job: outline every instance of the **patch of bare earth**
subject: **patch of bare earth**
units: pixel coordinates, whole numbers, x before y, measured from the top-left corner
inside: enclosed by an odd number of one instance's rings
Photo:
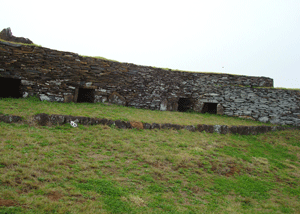
[[[16,201],[12,200],[0,199],[0,207],[3,206],[7,207],[19,205],[18,204]]]
[[[48,194],[48,198],[53,201],[57,201],[63,197],[64,196],[60,193],[56,191],[52,192]]]
[[[218,164],[218,165],[212,162],[211,161],[212,168],[211,166],[211,171],[212,171],[220,175],[225,175],[227,177],[234,176],[235,173],[240,174],[241,170],[241,166],[236,165],[238,164],[232,163],[226,163],[226,166],[221,165],[223,164]],[[204,168],[205,170],[205,166],[202,163],[198,163],[199,168]]]

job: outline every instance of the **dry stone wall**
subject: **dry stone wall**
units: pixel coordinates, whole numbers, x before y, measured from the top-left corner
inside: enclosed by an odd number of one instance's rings
[[[108,101],[115,104],[155,110],[178,110],[183,111],[192,110],[202,112],[208,112],[242,117],[265,122],[270,122],[278,124],[300,125],[300,109],[299,111],[300,97],[299,91],[252,88],[257,87],[273,87],[273,80],[266,77],[254,77],[224,74],[182,72],[126,63],[122,63],[89,57],[82,57],[75,53],[59,51],[41,47],[9,43],[0,41],[0,78],[13,78],[21,81],[20,88],[23,97],[36,95],[42,100],[62,102],[76,102],[82,100],[89,102],[103,102]]]

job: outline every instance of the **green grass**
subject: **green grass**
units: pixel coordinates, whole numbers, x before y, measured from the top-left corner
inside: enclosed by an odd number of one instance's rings
[[[85,57],[89,57],[99,59],[110,61],[116,62],[120,62],[115,60],[104,58],[106,57],[96,56],[91,56],[81,55],[79,56]]]
[[[277,131],[255,136],[225,135],[191,132],[184,130],[154,130],[118,129],[100,125],[94,126],[80,126],[73,128],[69,123],[62,126],[42,127],[19,123],[9,124],[0,122],[0,213],[158,213],[299,213],[300,207],[300,133],[296,130]],[[92,114],[94,109],[106,117],[116,118],[123,114],[129,119],[140,120],[145,113],[145,120],[151,116],[156,120],[163,116],[168,121],[174,121],[169,114],[182,115],[187,122],[198,114],[171,112],[159,112],[121,107],[92,104],[66,104],[50,103],[19,99],[4,99],[0,101],[1,112],[20,114],[25,117],[37,112],[60,113],[64,112],[79,115]],[[225,122],[235,118],[215,117]],[[237,124],[250,121],[236,120]],[[115,112],[124,111],[120,115]]]
[[[20,116],[27,120],[28,120],[34,115],[39,113],[68,115],[101,118],[105,118],[113,120],[134,121],[149,123],[161,123],[159,124],[167,123],[183,125],[195,125],[199,124],[216,125],[224,125],[235,126],[239,125],[252,126],[261,126],[259,125],[275,126],[272,124],[249,120],[240,118],[217,115],[209,114],[203,114],[195,112],[181,112],[173,111],[175,112],[166,111],[139,109],[115,105],[108,105],[100,103],[62,103],[43,101],[43,102],[20,98],[21,99],[12,99],[6,98],[4,99],[0,99],[0,113]]]

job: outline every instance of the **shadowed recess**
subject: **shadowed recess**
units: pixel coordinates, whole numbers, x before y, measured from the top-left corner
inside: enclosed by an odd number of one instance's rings
[[[21,98],[22,96],[21,89],[20,91],[21,80],[17,79],[10,78],[6,78],[0,77],[0,98]]]

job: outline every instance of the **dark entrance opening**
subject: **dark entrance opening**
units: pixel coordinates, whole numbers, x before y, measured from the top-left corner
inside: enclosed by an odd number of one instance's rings
[[[217,112],[217,103],[204,103],[204,105],[202,109],[201,113],[205,113],[216,114]]]
[[[77,102],[79,103],[86,102],[90,103],[94,103],[94,89],[89,89],[79,88]]]
[[[192,103],[190,99],[186,98],[179,98],[178,105],[178,111],[181,112],[185,112],[191,109],[191,105]]]
[[[21,81],[20,79],[6,78],[0,77],[0,98],[22,98],[21,85]]]

